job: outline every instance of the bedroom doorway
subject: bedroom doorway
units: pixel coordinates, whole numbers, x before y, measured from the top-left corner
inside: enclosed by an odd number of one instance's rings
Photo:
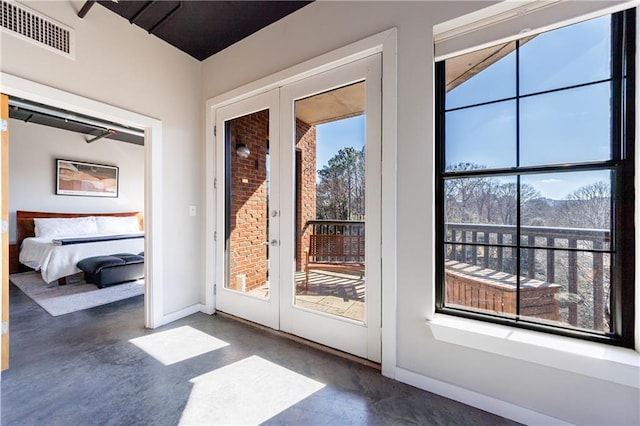
[[[216,268],[217,272],[216,309],[230,314],[377,362],[381,360],[380,326],[381,322],[381,217],[380,54],[368,57],[234,103],[215,110],[216,168],[216,210],[221,212],[216,221]],[[338,126],[334,138],[354,123],[360,129],[349,141],[321,140],[316,136],[324,124]],[[340,200],[354,201],[346,206]]]
[[[103,120],[115,120],[126,125],[143,129],[145,142],[144,153],[144,162],[147,166],[143,177],[145,181],[144,198],[144,220],[146,236],[144,249],[145,253],[145,272],[144,325],[149,328],[154,328],[164,323],[162,308],[162,287],[158,285],[162,280],[162,255],[161,218],[162,194],[161,190],[162,154],[161,144],[162,134],[162,122],[136,113],[131,112],[4,73],[0,73],[2,84],[0,88],[3,94],[59,109],[74,111]],[[3,280],[8,281],[9,269],[5,266],[2,270]],[[8,344],[0,347],[3,357],[8,356]],[[2,199],[2,208],[10,207],[8,197]],[[8,262],[9,252],[3,249],[3,261]],[[3,167],[2,174],[8,177],[9,167]],[[8,318],[8,309],[2,308],[2,314]],[[2,297],[3,303],[8,303],[8,298]]]

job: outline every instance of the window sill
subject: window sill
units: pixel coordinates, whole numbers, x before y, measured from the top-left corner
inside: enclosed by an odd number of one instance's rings
[[[427,325],[436,340],[542,365],[640,389],[640,353],[633,350],[537,332],[442,314],[435,314],[433,319],[427,321]]]

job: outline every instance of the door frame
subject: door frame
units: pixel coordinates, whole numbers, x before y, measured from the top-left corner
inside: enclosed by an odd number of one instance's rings
[[[163,283],[162,194],[162,121],[61,90],[12,75],[0,72],[0,92],[57,108],[71,110],[78,113],[143,129],[145,133],[144,157],[145,161],[145,199],[144,204],[145,236],[145,281],[144,310],[145,328],[155,328],[171,321],[163,315]],[[0,270],[3,275],[9,272]]]
[[[396,346],[397,334],[396,330],[397,266],[397,214],[396,210],[397,176],[397,28],[393,28],[327,53],[209,99],[206,103],[205,184],[205,259],[216,259],[214,235],[216,231],[217,216],[215,207],[216,191],[223,190],[215,182],[215,137],[213,133],[216,120],[215,113],[217,109],[230,104],[280,87],[377,53],[382,53],[382,90],[384,102],[381,106],[382,183],[381,236],[382,241],[381,254],[383,261],[381,276],[382,288],[381,294],[382,302],[382,375],[394,378],[396,373]],[[215,312],[216,266],[214,261],[205,261],[205,305],[203,311],[210,314]]]

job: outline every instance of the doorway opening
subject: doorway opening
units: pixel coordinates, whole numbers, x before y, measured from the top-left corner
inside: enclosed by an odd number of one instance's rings
[[[141,129],[144,136],[143,160],[146,167],[143,174],[144,188],[143,193],[145,241],[144,245],[145,259],[144,325],[149,328],[158,327],[163,321],[162,309],[162,287],[158,285],[162,280],[162,266],[160,261],[162,257],[161,218],[162,195],[161,191],[162,181],[161,171],[162,159],[161,141],[162,137],[162,122],[154,119],[33,82],[17,77],[2,73],[2,84],[1,91],[9,97],[14,97],[62,110],[74,111],[88,117],[94,117],[99,120],[118,123],[131,128]],[[8,287],[9,268],[2,268],[3,286]],[[9,167],[3,167],[2,179],[8,181]],[[3,357],[8,351],[8,346],[2,344]],[[3,200],[3,204],[9,204],[8,195]],[[3,250],[4,255],[8,262],[8,250]]]

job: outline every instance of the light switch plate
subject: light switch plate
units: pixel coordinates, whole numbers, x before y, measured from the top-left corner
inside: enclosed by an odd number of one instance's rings
[[[189,216],[194,217],[197,215],[197,210],[196,206],[192,205],[190,206],[189,207]]]

